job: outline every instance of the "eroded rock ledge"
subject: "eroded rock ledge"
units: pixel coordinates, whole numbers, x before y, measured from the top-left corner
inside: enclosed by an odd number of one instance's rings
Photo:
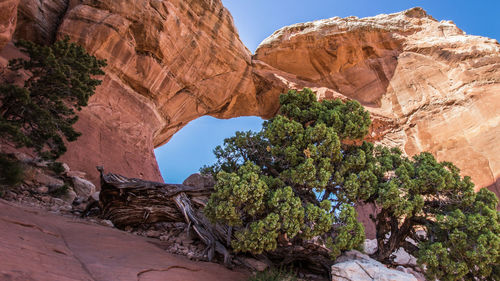
[[[296,76],[292,78],[273,76],[294,87],[308,86],[318,90],[321,98],[328,98],[339,94],[359,101],[372,112],[374,124],[370,138],[387,145],[401,147],[409,155],[424,151],[430,151],[441,161],[452,161],[467,175],[471,175],[477,187],[489,186],[499,194],[499,186],[493,186],[500,175],[500,124],[499,104],[500,78],[500,45],[496,40],[467,35],[450,21],[437,21],[420,8],[415,8],[403,12],[360,19],[354,17],[334,18],[284,27],[262,42],[253,59],[265,62],[269,66],[284,72]]]
[[[289,88],[309,87],[317,91],[320,98],[342,97],[358,100],[372,112],[374,123],[369,139],[386,144],[400,146],[410,155],[422,151],[431,151],[440,160],[452,161],[474,180],[478,187],[488,186],[499,194],[500,162],[498,96],[500,89],[500,46],[496,40],[466,34],[449,21],[437,21],[418,8],[392,14],[361,19],[354,17],[334,18],[284,27],[265,40],[253,56],[240,40],[230,15],[219,0],[160,1],[104,0],[59,0],[49,4],[40,1],[22,0],[19,5],[15,39],[25,38],[47,43],[55,38],[68,35],[98,57],[109,60],[104,82],[81,115],[77,128],[85,134],[76,142],[71,144],[63,160],[80,170],[86,171],[94,182],[98,179],[94,166],[103,165],[115,172],[151,180],[162,180],[153,153],[154,148],[167,142],[171,136],[190,121],[204,115],[226,118],[246,115],[271,116],[277,111],[277,95]],[[13,15],[1,19],[6,31],[0,30],[9,39],[12,32]],[[4,65],[6,55],[9,44],[2,52]]]

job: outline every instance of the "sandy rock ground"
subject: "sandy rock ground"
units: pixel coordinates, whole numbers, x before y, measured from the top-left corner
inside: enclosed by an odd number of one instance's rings
[[[100,280],[104,281],[115,280],[180,280],[184,281],[193,280],[245,280],[248,273],[230,270],[221,265],[198,261],[192,261],[185,257],[169,253],[162,248],[163,241],[141,237],[66,214],[62,215],[31,207],[27,207],[0,199],[0,268],[0,280],[35,280],[39,281],[68,280]]]

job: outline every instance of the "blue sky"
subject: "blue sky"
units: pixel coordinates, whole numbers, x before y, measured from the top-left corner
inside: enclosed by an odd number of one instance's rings
[[[438,20],[453,20],[457,26],[469,34],[485,36],[496,39],[500,39],[500,0],[414,0],[410,1],[400,0],[306,0],[299,1],[293,0],[221,0],[232,14],[242,40],[253,53],[259,43],[276,30],[284,26],[296,23],[328,18],[336,16],[345,17],[349,16],[366,17],[397,12],[418,6],[424,8],[428,13]]]
[[[363,17],[372,16],[383,13],[392,13],[418,6],[423,8],[431,15],[438,20],[452,20],[463,30],[468,34],[484,36],[500,40],[500,0],[454,0],[391,1],[387,0],[299,0],[221,0],[232,14],[241,39],[253,53],[260,42],[281,27],[296,23],[321,19],[337,16],[343,17],[352,16]],[[221,120],[211,117],[205,116],[191,122],[174,136],[167,144],[155,150],[156,155],[164,180],[169,183],[181,183],[187,176],[198,171],[201,166],[215,162],[212,150],[216,145],[222,144],[223,139],[232,136],[235,131],[259,130],[262,122],[259,117],[243,117],[226,120]]]

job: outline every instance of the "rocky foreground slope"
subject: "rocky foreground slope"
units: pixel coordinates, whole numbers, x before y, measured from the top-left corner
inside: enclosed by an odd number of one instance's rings
[[[440,160],[454,161],[480,187],[487,187],[500,194],[500,114],[498,110],[500,87],[500,46],[496,40],[466,34],[449,21],[437,21],[418,8],[394,14],[361,19],[354,17],[329,19],[283,27],[265,40],[253,56],[240,41],[231,16],[219,0],[168,0],[164,1],[100,0],[59,0],[53,1],[3,0],[0,5],[9,7],[0,19],[0,47],[7,42],[14,31],[13,39],[28,39],[43,43],[68,35],[93,54],[108,61],[104,82],[82,113],[78,125],[84,136],[71,145],[63,160],[76,169],[86,171],[95,182],[98,176],[94,167],[101,164],[113,172],[154,180],[161,178],[153,153],[154,148],[167,142],[172,135],[193,119],[205,115],[226,118],[246,115],[271,116],[277,111],[277,95],[289,88],[310,87],[317,91],[320,98],[342,97],[358,100],[372,112],[374,123],[369,139],[383,143],[402,147],[408,155],[429,150]],[[10,42],[2,51],[3,64],[15,51]],[[17,4],[17,23],[15,17],[15,8]]]
[[[139,237],[131,234],[107,227],[94,224],[70,216],[64,217],[41,210],[16,206],[0,199],[0,237],[0,280],[74,281],[121,280],[155,281],[160,280],[182,281],[215,280],[219,281],[246,280],[247,273],[231,271],[221,265],[206,262],[192,261],[184,257],[167,253],[155,244],[153,240]],[[129,249],[141,249],[133,252]]]

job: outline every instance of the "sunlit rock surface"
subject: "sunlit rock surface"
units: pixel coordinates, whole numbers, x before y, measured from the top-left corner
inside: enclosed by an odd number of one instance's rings
[[[322,90],[319,98],[328,98],[339,94],[359,101],[372,112],[375,125],[369,138],[387,145],[401,147],[409,156],[424,151],[430,151],[441,161],[452,161],[461,169],[464,175],[470,175],[478,188],[488,186],[499,194],[498,179],[500,175],[500,67],[500,44],[495,40],[466,34],[449,21],[437,21],[417,7],[403,12],[360,19],[355,17],[334,18],[284,27],[262,42],[256,52],[254,59],[266,63],[267,69],[273,68],[292,76],[292,80],[280,73],[271,74],[272,70],[266,70],[267,74],[284,83],[297,88],[308,86]]]
[[[76,142],[71,143],[62,160],[87,173],[94,182],[98,181],[95,165],[102,165],[110,171],[152,180],[162,180],[153,152],[154,147],[164,144],[176,132],[190,121],[204,115],[226,118],[243,115],[266,115],[260,109],[253,88],[251,54],[239,39],[231,16],[218,0],[190,1],[135,1],[131,0],[67,1],[48,3],[30,0],[21,1],[19,13],[23,17],[16,31],[17,40],[23,38],[45,43],[67,35],[98,57],[106,59],[108,63],[103,83],[82,112],[77,127],[84,135]]]
[[[169,253],[161,248],[161,242],[133,235],[123,231],[91,223],[87,220],[65,217],[42,210],[17,206],[0,199],[0,237],[0,280],[74,281],[97,281],[120,280],[155,281],[160,280],[183,281],[220,281],[247,280],[247,274],[230,270],[220,264],[189,260],[185,257]]]
[[[418,8],[392,14],[360,19],[355,17],[334,18],[284,27],[265,40],[253,56],[240,41],[231,16],[219,0],[201,0],[195,1],[71,0],[47,1],[21,0],[18,8],[19,20],[15,35],[16,40],[23,38],[48,43],[67,34],[91,53],[109,61],[103,83],[81,114],[77,128],[84,133],[78,141],[70,144],[68,152],[62,160],[79,170],[85,171],[97,183],[96,165],[102,165],[110,171],[153,180],[162,180],[152,150],[167,142],[172,135],[193,119],[205,115],[227,118],[245,115],[273,116],[278,108],[277,96],[289,88],[309,87],[317,91],[320,98],[356,99],[371,111],[374,122],[369,140],[402,148],[409,155],[429,150],[440,160],[452,161],[480,187],[488,186],[499,194],[500,157],[499,138],[500,46],[496,40],[466,34],[449,21],[437,21]]]
[[[15,30],[17,19],[17,9],[19,0],[0,0],[0,10],[2,11],[0,14],[0,50],[10,41]]]

